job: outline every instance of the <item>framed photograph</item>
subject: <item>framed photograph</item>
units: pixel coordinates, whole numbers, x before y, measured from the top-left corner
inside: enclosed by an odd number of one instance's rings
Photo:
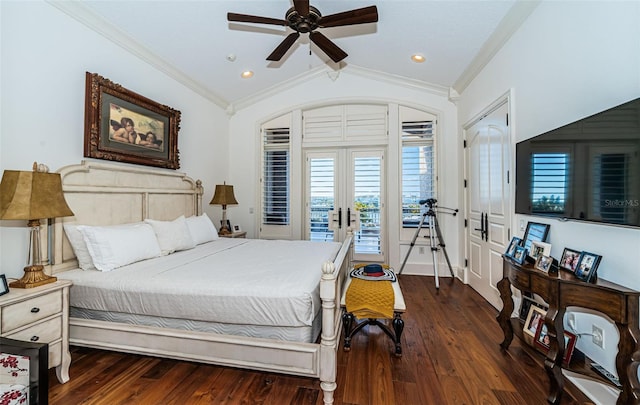
[[[86,72],[85,117],[84,156],[94,158],[173,169],[179,169],[178,135],[180,120],[180,111],[158,103],[131,91],[95,73]]]
[[[547,311],[545,309],[532,305],[531,304],[529,312],[524,324],[523,331],[524,336],[527,341],[531,344],[533,339],[536,335],[538,329],[541,324],[544,324],[544,320]]]
[[[550,337],[548,334],[547,326],[543,321],[539,326],[534,339],[535,345],[538,350],[545,354],[549,351],[550,347]],[[563,364],[567,365],[570,363],[576,342],[576,335],[570,332],[564,331],[564,340],[565,348],[563,358]]]
[[[504,254],[508,257],[513,257],[514,251],[515,253],[515,248],[521,244],[522,241],[523,240],[517,237],[512,237],[512,238]]]
[[[549,256],[547,256],[540,254],[536,259],[536,261],[534,267],[539,270],[544,271],[542,272],[548,273],[551,268],[551,266],[553,262],[553,258]]]
[[[233,227],[232,231],[235,233],[240,232],[242,231],[241,226],[238,224],[234,224]]]
[[[8,293],[9,291],[8,283],[7,282],[6,277],[4,274],[0,274],[0,296]]]
[[[550,225],[546,224],[539,223],[533,222],[528,222],[523,239],[523,244],[524,248],[526,248],[528,252],[531,252],[531,248],[532,242],[536,241],[541,242],[546,242],[549,233]]]
[[[547,307],[543,304],[538,302],[533,298],[528,296],[523,296],[520,308],[519,315],[519,319],[524,322],[527,320],[531,307],[534,306],[546,311]]]
[[[531,244],[531,248],[528,255],[535,259],[537,259],[540,255],[549,256],[550,256],[551,248],[551,244],[545,242],[537,241],[533,241]]]
[[[570,248],[565,247],[559,264],[559,267],[569,271],[575,273],[580,255],[581,252]]]
[[[514,252],[512,257],[514,261],[518,263],[519,264],[523,264],[527,255],[527,249],[526,249],[522,246],[517,246],[515,247]]]
[[[588,252],[582,251],[577,263],[575,273],[576,277],[584,281],[589,282],[596,279],[596,274],[597,268],[601,260],[602,256],[598,255]]]
[[[48,405],[48,344],[42,343],[26,342],[0,337],[0,386],[9,387],[9,391],[0,391],[0,401],[4,399],[10,399],[16,403],[34,405]],[[4,397],[9,394],[9,398]]]

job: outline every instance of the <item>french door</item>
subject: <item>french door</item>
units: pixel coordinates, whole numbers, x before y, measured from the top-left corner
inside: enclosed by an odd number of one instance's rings
[[[468,277],[469,284],[496,308],[501,308],[502,304],[496,285],[503,277],[502,255],[509,240],[509,225],[511,221],[509,205],[511,198],[509,183],[509,160],[510,137],[507,119],[508,105],[505,99],[504,103],[491,110],[481,119],[466,129],[467,146],[466,151],[466,175],[469,182],[466,192],[467,206],[466,217],[468,221],[467,231]]]
[[[384,151],[380,149],[340,148],[336,149],[314,149],[305,151],[306,168],[305,179],[305,226],[304,233],[307,239],[319,241],[344,241],[348,228],[356,226],[354,217],[359,216],[359,229],[354,234],[354,260],[372,262],[385,262],[386,236],[384,177]]]

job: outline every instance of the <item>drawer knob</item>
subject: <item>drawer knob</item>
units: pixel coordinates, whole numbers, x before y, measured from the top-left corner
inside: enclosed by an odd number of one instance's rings
[[[30,339],[30,341],[35,342],[37,342],[39,340],[39,336],[34,335],[34,337],[33,335]]]
[[[40,308],[36,307],[34,307],[31,309],[31,313],[38,313],[40,310]]]

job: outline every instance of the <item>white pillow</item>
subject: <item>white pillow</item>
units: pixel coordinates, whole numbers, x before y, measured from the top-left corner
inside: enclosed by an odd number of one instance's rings
[[[125,225],[109,226],[78,226],[86,245],[95,267],[101,271],[109,271],[122,266],[161,255],[161,250],[153,228],[149,224],[143,223]]]
[[[88,250],[82,234],[78,229],[78,225],[68,224],[64,224],[63,227],[76,257],[79,267],[84,270],[97,270],[94,265]]]
[[[214,240],[219,239],[218,233],[215,227],[206,213],[200,216],[193,216],[186,218],[186,222],[189,229],[191,235],[194,241],[197,245]]]
[[[147,219],[144,221],[152,226],[159,243],[162,255],[167,255],[176,251],[194,248],[196,245],[192,237],[184,216],[181,216],[172,221],[162,221]]]

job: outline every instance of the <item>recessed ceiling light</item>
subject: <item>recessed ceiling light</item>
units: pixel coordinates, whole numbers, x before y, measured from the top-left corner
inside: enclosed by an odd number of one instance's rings
[[[417,54],[415,54],[411,56],[412,61],[413,61],[417,63],[421,63],[425,62],[425,57],[421,55]]]
[[[241,77],[246,79],[247,78],[251,78],[254,74],[254,72],[252,71],[245,71],[241,73]]]

